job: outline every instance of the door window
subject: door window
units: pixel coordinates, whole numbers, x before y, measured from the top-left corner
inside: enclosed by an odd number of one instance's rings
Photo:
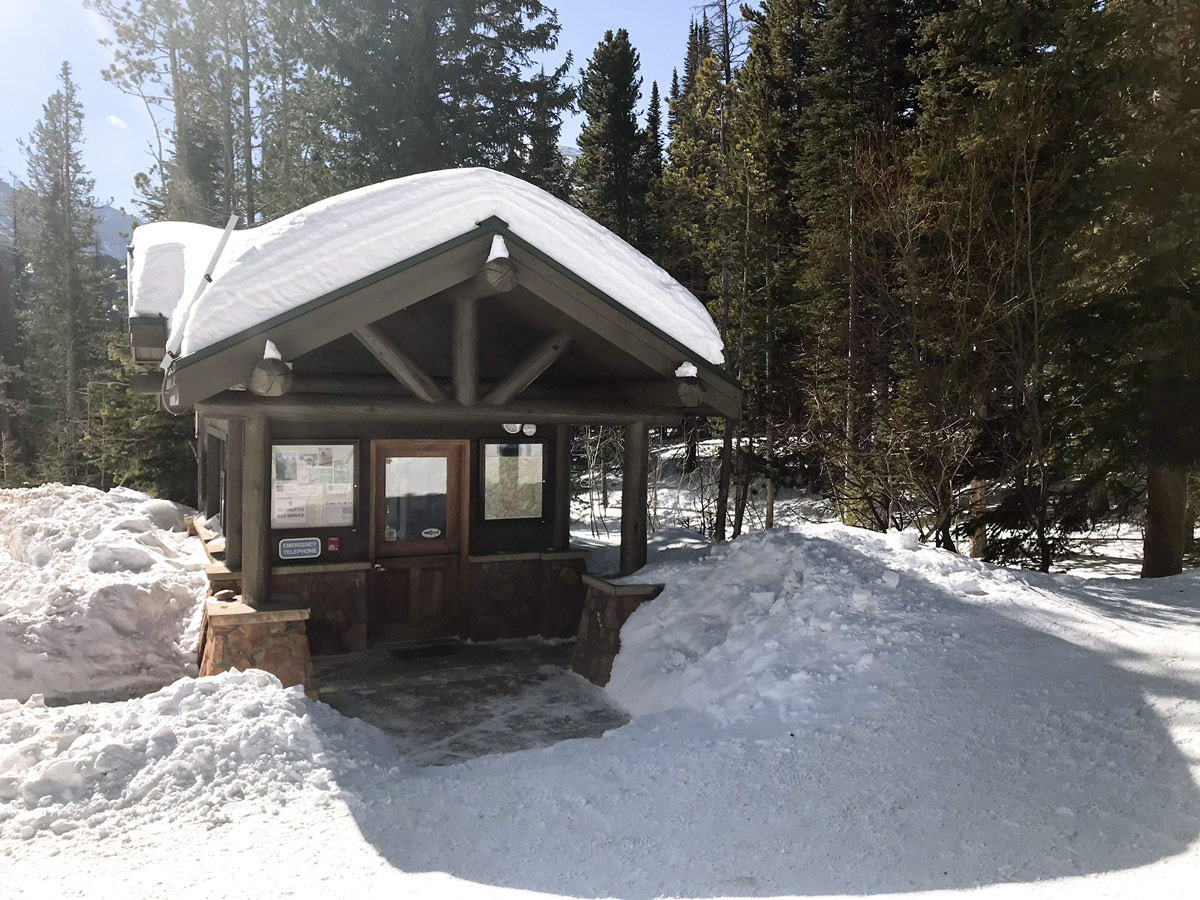
[[[386,456],[384,460],[384,542],[415,542],[445,539],[448,525],[448,459],[438,456]]]

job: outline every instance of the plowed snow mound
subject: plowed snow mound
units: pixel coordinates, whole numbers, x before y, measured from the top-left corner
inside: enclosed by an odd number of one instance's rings
[[[199,679],[183,678],[153,694],[125,702],[46,708],[34,701],[0,707],[0,838],[29,838],[46,828],[59,835],[85,826],[93,839],[120,833],[130,819],[204,822],[208,826],[229,822],[230,804],[249,802],[259,811],[278,811],[292,795],[313,790],[335,796],[342,785],[357,785],[365,778],[377,784],[399,763],[397,751],[383,733],[355,719],[345,718],[323,704],[308,702],[301,687],[286,689],[269,673],[253,670]]]
[[[106,492],[86,487],[49,484],[38,488],[0,491],[0,698],[24,699],[35,692],[58,698],[110,696],[158,687],[194,670],[202,595],[205,590],[204,555],[198,541],[186,537],[183,506],[122,488]]]

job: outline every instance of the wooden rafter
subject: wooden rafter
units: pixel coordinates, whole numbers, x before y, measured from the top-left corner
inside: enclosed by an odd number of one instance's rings
[[[369,324],[353,330],[354,335],[373,356],[401,383],[416,397],[428,403],[439,403],[446,398],[432,378],[394,344],[382,331],[377,324]]]
[[[537,346],[494,386],[484,399],[485,404],[495,406],[506,404],[527,387],[552,365],[566,350],[571,342],[571,336],[564,332],[557,332],[550,335]]]
[[[453,390],[456,401],[465,406],[472,406],[476,402],[478,390],[478,330],[477,301],[474,297],[460,296],[454,300],[453,373]]]

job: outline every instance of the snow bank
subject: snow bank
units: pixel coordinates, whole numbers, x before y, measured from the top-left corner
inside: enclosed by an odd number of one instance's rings
[[[911,629],[903,598],[894,597],[900,577],[883,563],[865,567],[861,556],[838,544],[793,531],[754,532],[726,545],[715,546],[705,559],[652,565],[625,580],[640,583],[667,583],[663,594],[634,613],[621,631],[622,648],[614,663],[608,694],[635,716],[682,708],[700,710],[720,723],[788,730],[807,723],[836,721],[845,714],[865,711],[879,685],[875,662],[879,649],[908,641]]]
[[[46,829],[60,835],[85,826],[90,840],[119,835],[131,817],[138,821],[187,819],[211,827],[227,823],[238,803],[251,803],[258,812],[281,809],[291,796],[309,790],[336,794],[342,785],[377,783],[399,764],[397,751],[382,732],[305,698],[302,687],[284,689],[274,676],[257,670],[198,679],[184,678],[148,696],[129,701],[47,709],[35,700],[0,707],[0,838],[29,838]]]
[[[157,223],[136,228],[129,284],[130,315],[165,315],[170,318],[171,338],[184,356],[468,232],[487,217],[499,216],[515,233],[711,363],[723,362],[721,337],[703,304],[656,264],[596,222],[546,192],[519,179],[487,169],[455,169],[400,178],[328,198],[272,222],[232,234],[208,286],[197,302],[191,301],[222,230],[188,223]]]
[[[89,487],[52,484],[37,488],[0,491],[0,697],[23,699],[36,692],[59,698],[103,695],[161,686],[194,669],[202,597],[206,587],[200,543],[186,536],[183,506],[119,488],[106,493]]]

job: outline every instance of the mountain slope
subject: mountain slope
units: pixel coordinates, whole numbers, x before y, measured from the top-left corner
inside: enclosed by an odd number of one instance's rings
[[[125,260],[128,237],[134,225],[134,220],[109,204],[96,208],[96,230],[100,252],[119,261]],[[3,179],[0,179],[0,246],[11,246],[13,235],[13,187]]]

